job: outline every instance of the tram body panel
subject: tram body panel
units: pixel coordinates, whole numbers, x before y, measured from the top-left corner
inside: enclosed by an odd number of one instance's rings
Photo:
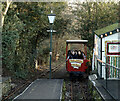
[[[78,59],[77,60],[82,60],[84,62],[80,64],[82,65],[80,66],[78,65],[77,67],[73,66],[73,65],[70,61],[71,59],[68,59],[69,60],[65,63],[67,64],[66,67],[67,71],[70,72],[85,72],[88,67],[87,65],[86,67],[86,63],[89,61],[87,59],[83,60],[84,59]],[[72,59],[73,60],[76,60],[76,59]],[[76,64],[78,64],[77,62]]]

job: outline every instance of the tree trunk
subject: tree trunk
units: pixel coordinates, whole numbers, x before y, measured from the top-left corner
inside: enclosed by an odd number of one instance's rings
[[[4,12],[2,10],[2,6],[0,6],[0,42],[2,42],[2,30],[4,23],[5,16],[7,13],[9,7],[12,1],[13,0],[9,1],[7,0],[7,4],[6,8]],[[2,44],[0,44],[0,70],[2,68]],[[2,2],[0,2],[0,5],[2,5]],[[3,74],[1,73],[0,73],[1,76]],[[1,72],[2,71],[0,71],[0,72]]]
[[[0,24],[1,28],[3,27],[4,23],[5,16],[7,13],[10,5],[12,1],[13,0],[8,1],[10,0],[7,0],[7,4],[4,12],[2,12],[2,7],[0,8],[1,10],[0,14],[1,12],[0,16],[1,14],[1,19],[0,17],[1,20]],[[2,6],[2,3],[1,4]]]
[[[0,32],[2,29],[2,6],[0,6]],[[1,1],[0,4],[1,5],[2,5]]]

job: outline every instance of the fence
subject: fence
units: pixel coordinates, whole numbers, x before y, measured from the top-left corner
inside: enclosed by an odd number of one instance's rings
[[[111,66],[109,66],[108,69],[108,77],[111,78],[119,78],[120,77],[119,73],[120,61],[120,57],[115,57],[107,56],[106,59],[106,63],[110,64],[111,65]],[[114,66],[118,68],[114,68],[110,67],[112,66],[114,67]]]
[[[106,81],[106,89],[107,87],[107,82],[109,78],[120,79],[120,67],[119,69],[120,65],[120,57],[106,57],[106,63],[101,60],[95,55],[95,62],[94,67],[95,65],[95,71],[96,69],[98,78],[104,78]],[[114,61],[116,62],[113,62]]]

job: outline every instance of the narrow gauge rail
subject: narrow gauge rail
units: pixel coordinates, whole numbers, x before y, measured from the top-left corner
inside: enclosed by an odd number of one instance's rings
[[[10,92],[7,96],[3,96],[1,101],[5,101],[8,100],[14,95],[22,89],[23,87],[26,88],[32,81],[29,80],[27,81],[22,85],[17,87],[17,89],[15,88],[11,91]],[[53,66],[52,72],[54,72],[59,69],[57,68],[62,65],[61,62],[60,64],[54,67]],[[49,71],[46,72],[41,74],[40,76],[42,77],[46,75],[47,75],[47,74]]]
[[[87,84],[87,79],[81,79],[83,80],[74,79],[76,80],[71,80],[70,83],[70,98],[72,101],[81,100],[87,101],[90,99],[86,97],[88,97]]]
[[[7,100],[17,92],[23,88],[24,87],[25,87],[31,83],[31,81],[26,81],[26,83],[25,83],[17,88],[18,89],[14,88],[8,95],[9,96],[4,96],[2,99],[2,101],[6,101]]]
[[[60,63],[56,66],[52,67],[52,72],[56,72],[59,68],[57,67],[59,67],[64,63],[62,62]],[[47,70],[40,75],[42,77],[43,77],[48,73],[51,71],[49,70]]]

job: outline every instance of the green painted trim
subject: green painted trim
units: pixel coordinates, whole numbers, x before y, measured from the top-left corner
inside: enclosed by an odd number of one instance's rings
[[[112,79],[112,73],[111,75],[112,71],[112,67],[110,67],[110,76]],[[110,65],[112,65],[112,57],[109,58],[111,58],[111,62]]]
[[[118,59],[118,68],[120,68],[120,56]]]
[[[119,60],[120,62],[120,57],[111,56],[107,56],[105,59],[106,63],[108,63],[112,66],[114,66],[120,68],[120,64]],[[107,67],[110,69],[108,69],[109,75],[108,74],[109,78],[119,78],[120,76],[120,71],[119,71],[116,69],[111,67]]]
[[[116,66],[117,68],[117,56],[116,58]],[[118,70],[116,69],[116,78],[117,76],[117,72]]]
[[[118,24],[119,26],[119,23],[114,23],[114,24],[104,27],[100,29],[93,31],[98,35],[100,35],[107,32],[113,31],[115,29],[119,28]]]

